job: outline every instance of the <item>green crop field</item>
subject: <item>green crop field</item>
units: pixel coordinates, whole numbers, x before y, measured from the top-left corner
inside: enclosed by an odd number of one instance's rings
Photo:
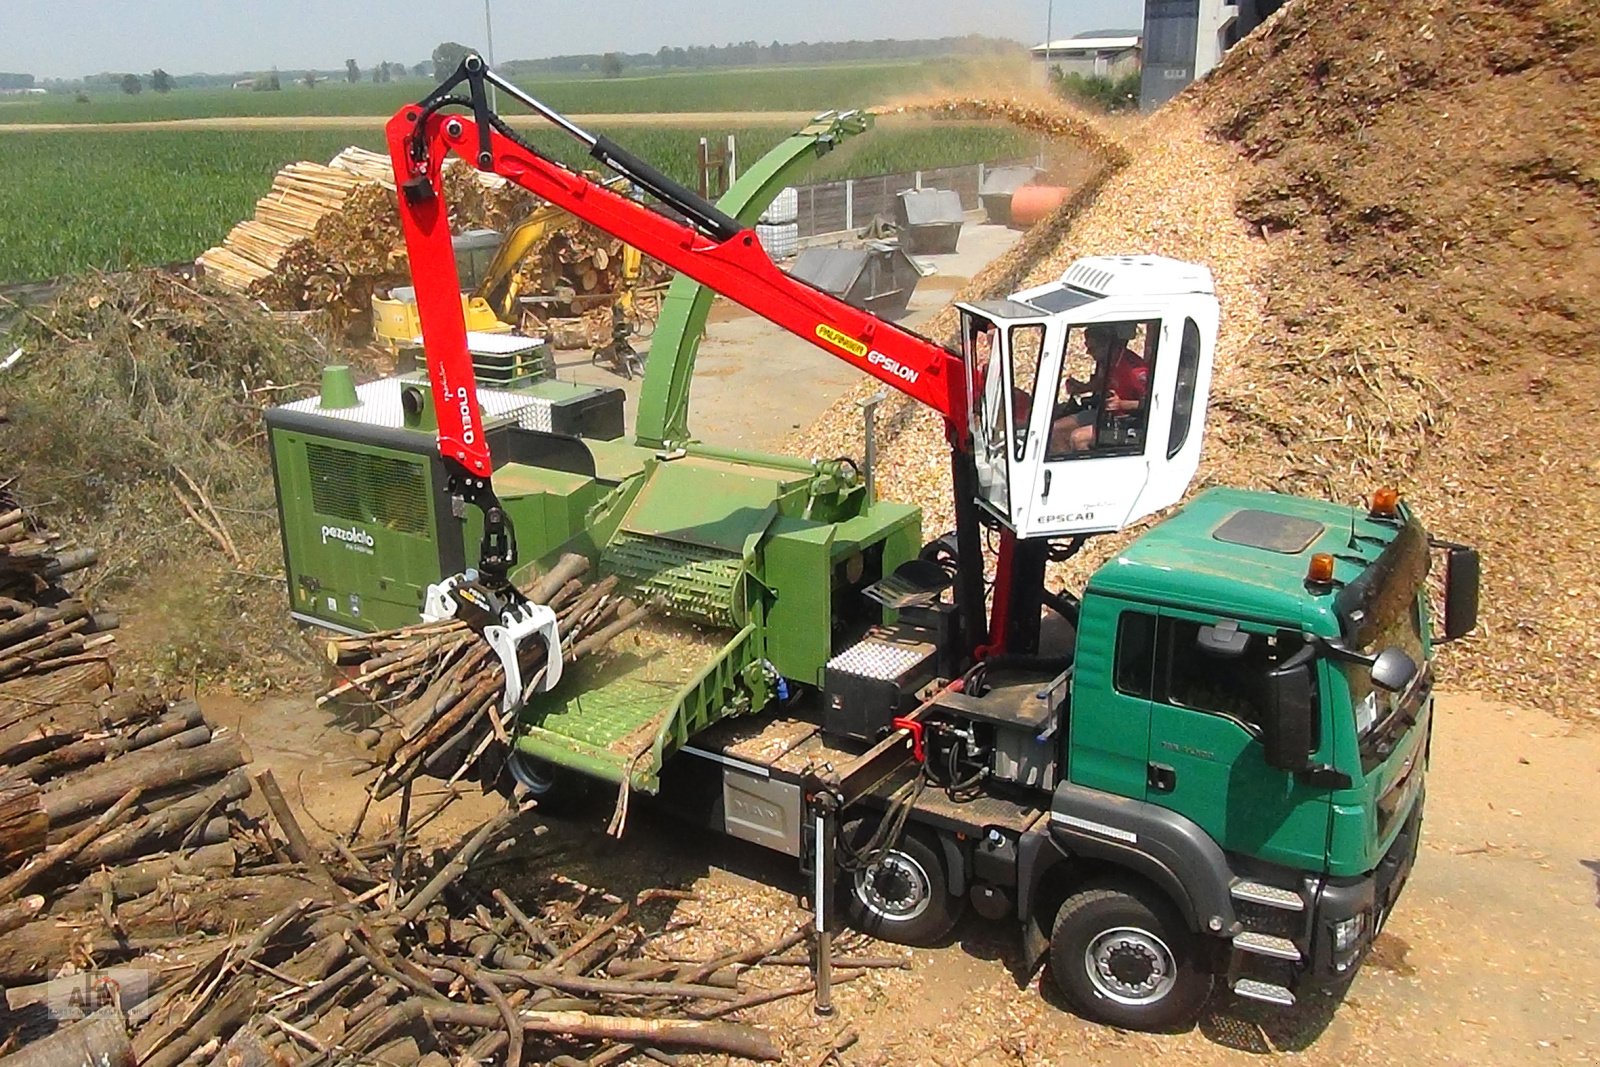
[[[576,113],[693,112],[700,111],[808,111],[869,106],[909,94],[930,92],[972,83],[994,64],[955,58],[939,58],[916,62],[837,64],[818,67],[765,67],[624,76],[619,78],[530,76],[513,80],[557,110]],[[277,92],[223,89],[179,89],[166,94],[105,92],[91,94],[83,104],[65,93],[0,102],[0,123],[67,123],[148,121],[216,117],[301,116],[386,116],[432,89],[432,79],[411,79],[387,84],[324,82],[311,89],[287,81]]]
[[[223,131],[189,129],[9,134],[0,162],[0,282],[34,280],[90,269],[113,269],[191,259],[220,240],[234,223],[251,215],[255,201],[267,191],[277,168],[297,159],[327,160],[348,144],[381,150],[382,137],[376,123],[344,129]],[[964,124],[932,124],[879,129],[854,139],[812,168],[809,181],[1031,157],[1035,140],[1010,129]],[[688,185],[696,180],[696,150],[700,135],[720,136],[720,130],[631,126],[610,131],[619,141]],[[784,127],[762,126],[737,130],[740,158],[752,162],[790,132]],[[572,165],[586,160],[575,142],[547,130],[533,136],[540,149]]]

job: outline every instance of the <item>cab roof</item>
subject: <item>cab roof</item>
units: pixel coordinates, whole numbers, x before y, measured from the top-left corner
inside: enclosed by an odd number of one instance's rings
[[[1341,632],[1334,607],[1336,592],[1359,576],[1400,533],[1399,523],[1371,518],[1364,509],[1270,492],[1217,488],[1204,491],[1102,565],[1089,579],[1088,591],[1286,625],[1302,626],[1331,637]],[[1311,555],[1322,551],[1335,556],[1334,589],[1324,592],[1307,588],[1306,577]]]

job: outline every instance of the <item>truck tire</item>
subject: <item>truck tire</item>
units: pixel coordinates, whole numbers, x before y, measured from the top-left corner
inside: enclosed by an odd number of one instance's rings
[[[513,749],[506,757],[501,787],[506,794],[535,801],[537,811],[547,814],[556,815],[570,812],[580,805],[587,792],[587,783],[581,775],[544,760]]]
[[[1102,883],[1085,888],[1065,899],[1055,917],[1050,943],[1050,965],[1055,981],[1083,1016],[1091,1020],[1132,1030],[1160,1031],[1192,1025],[1212,989],[1213,977],[1200,960],[1194,935],[1167,901],[1150,888],[1132,883]]]
[[[950,893],[948,875],[940,846],[921,832],[909,829],[872,867],[845,872],[840,889],[850,924],[865,933],[891,942],[921,947],[937,943],[949,933],[962,914],[966,900]],[[870,825],[856,821],[845,828],[847,839],[858,843],[870,835]]]

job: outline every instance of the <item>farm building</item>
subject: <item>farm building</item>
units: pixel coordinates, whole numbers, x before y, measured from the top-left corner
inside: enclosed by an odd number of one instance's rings
[[[1105,77],[1115,79],[1140,71],[1143,38],[1135,33],[1108,34],[1097,32],[1092,34],[1044,42],[1030,49],[1035,77],[1040,84],[1047,84],[1052,69],[1063,75],[1070,74]]]

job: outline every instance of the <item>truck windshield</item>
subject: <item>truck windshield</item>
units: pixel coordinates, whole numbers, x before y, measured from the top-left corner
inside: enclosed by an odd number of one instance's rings
[[[1419,681],[1425,673],[1422,611],[1419,597],[1428,568],[1426,535],[1413,519],[1359,579],[1348,587],[1340,609],[1348,623],[1352,645],[1363,654],[1371,656],[1391,646],[1402,650],[1419,666]],[[1364,765],[1381,760],[1416,719],[1415,709],[1422,687],[1414,684],[1408,692],[1390,693],[1373,685],[1369,666],[1358,663],[1340,663],[1349,686]]]

